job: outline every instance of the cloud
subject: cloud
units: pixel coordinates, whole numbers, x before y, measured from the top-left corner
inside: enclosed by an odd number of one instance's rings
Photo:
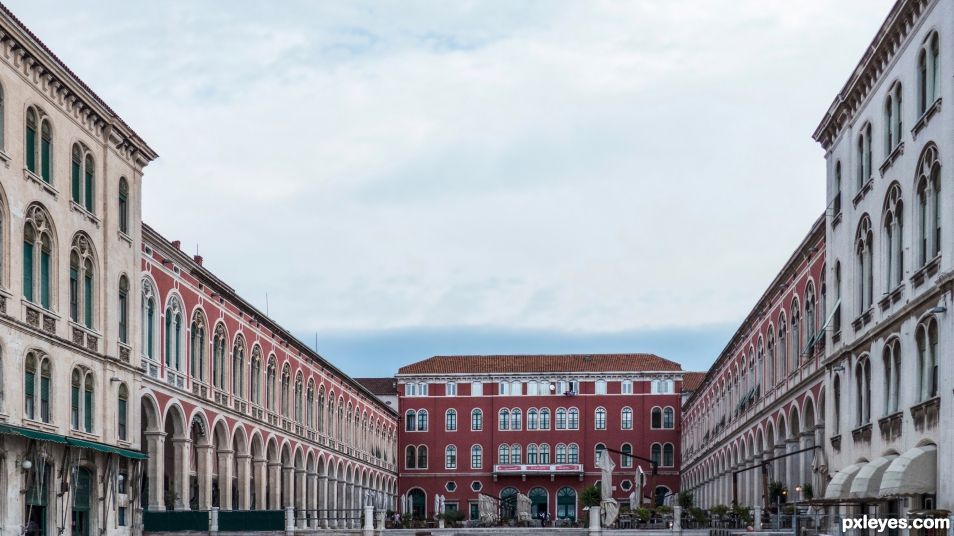
[[[178,1],[150,4],[100,1],[58,18],[52,0],[15,0],[10,7],[159,151],[162,157],[145,171],[144,216],[158,231],[204,253],[207,264],[255,304],[269,294],[272,316],[294,331],[329,333],[474,328],[601,334],[720,325],[740,321],[824,207],[823,157],[809,136],[888,10],[888,0],[806,1],[586,2],[343,3],[219,4]]]

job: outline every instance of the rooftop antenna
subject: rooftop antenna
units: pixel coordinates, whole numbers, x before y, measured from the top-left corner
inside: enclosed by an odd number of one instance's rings
[[[269,296],[267,292],[265,297],[266,299],[266,316],[270,316],[269,313]]]
[[[318,333],[316,330],[315,335],[315,353],[318,353]]]

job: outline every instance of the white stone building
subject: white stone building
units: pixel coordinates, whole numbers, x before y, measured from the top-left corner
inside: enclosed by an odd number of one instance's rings
[[[140,452],[138,393],[140,384],[137,320],[129,313],[136,307],[140,269],[140,194],[143,169],[157,154],[4,7],[0,6],[0,490],[0,535],[9,536],[25,533],[70,536],[98,534],[121,535],[130,533],[136,501],[134,493]]]
[[[898,0],[814,133],[826,153],[828,194],[827,227],[827,285],[838,307],[828,336],[825,377],[827,424],[825,442],[831,479],[824,500],[843,513],[877,512],[883,516],[921,510],[954,508],[954,481],[951,477],[952,441],[952,423],[954,376],[954,302],[954,186],[952,172],[954,108],[945,101],[954,102],[954,3],[950,0]]]

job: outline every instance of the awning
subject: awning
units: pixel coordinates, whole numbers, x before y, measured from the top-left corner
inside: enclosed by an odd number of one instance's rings
[[[898,455],[890,455],[877,458],[866,464],[861,468],[855,476],[850,488],[850,496],[857,498],[867,498],[876,499],[879,497],[883,474],[897,456]]]
[[[0,424],[0,434],[14,435],[26,438],[62,444],[123,456],[132,459],[146,459],[149,457],[144,453],[138,451],[120,448],[96,442],[88,441],[64,436],[12,425]]]
[[[848,498],[852,483],[856,475],[866,463],[857,463],[848,466],[837,472],[827,487],[824,498],[829,499]]]
[[[879,497],[889,497],[906,495],[929,494],[936,494],[937,482],[937,449],[935,445],[927,445],[910,449],[900,456],[894,459],[883,475]]]

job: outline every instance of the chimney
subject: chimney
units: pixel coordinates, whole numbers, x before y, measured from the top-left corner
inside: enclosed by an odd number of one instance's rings
[[[199,255],[194,255],[193,260],[200,266],[204,265],[203,264],[203,257]]]
[[[171,242],[171,244],[174,248],[178,250],[181,249],[181,241],[179,240],[175,240]]]

